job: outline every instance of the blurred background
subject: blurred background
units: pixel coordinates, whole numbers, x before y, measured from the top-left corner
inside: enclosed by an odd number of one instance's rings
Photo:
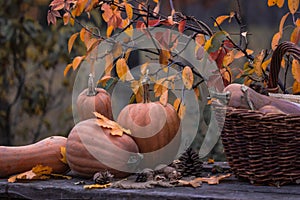
[[[84,49],[81,44],[75,43],[72,53],[68,54],[67,45],[68,39],[72,33],[78,31],[79,27],[64,26],[60,19],[56,26],[48,26],[46,18],[48,7],[50,0],[10,0],[0,2],[0,145],[20,145],[29,144],[51,135],[60,135],[67,136],[74,124],[71,105],[72,88],[76,72],[69,73],[65,78],[63,74],[64,68],[75,56],[84,54]],[[257,53],[263,49],[270,49],[270,45],[273,34],[277,32],[281,17],[288,11],[287,2],[282,9],[267,6],[267,0],[254,0],[248,1],[240,0],[240,8],[235,0],[174,0],[175,9],[187,15],[191,15],[204,22],[216,32],[217,28],[213,27],[213,19],[221,15],[227,15],[232,11],[236,11],[240,9],[243,21],[246,25],[249,35],[249,48]],[[223,29],[233,35],[239,32],[239,26],[235,23],[224,22]],[[218,144],[209,156],[213,158],[222,160],[222,145]],[[170,8],[167,0],[162,0],[162,12],[169,13]],[[197,149],[206,131],[199,131],[198,143],[194,144]]]

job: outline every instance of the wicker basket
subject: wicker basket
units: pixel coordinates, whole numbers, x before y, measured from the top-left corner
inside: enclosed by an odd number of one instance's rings
[[[234,173],[238,178],[248,180],[253,184],[264,185],[273,185],[278,186],[291,183],[298,183],[300,180],[300,114],[264,114],[259,111],[255,110],[237,109],[229,107],[223,107],[215,106],[216,115],[222,127],[221,137],[226,157],[230,166]],[[274,97],[300,103],[300,96],[292,95],[275,94]],[[277,59],[276,62],[281,62],[281,59]],[[277,81],[273,74],[273,80]],[[276,76],[278,76],[278,69]]]

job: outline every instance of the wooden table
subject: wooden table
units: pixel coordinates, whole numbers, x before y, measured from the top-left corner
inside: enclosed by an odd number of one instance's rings
[[[73,184],[83,179],[74,178],[70,180],[54,179],[43,181],[36,181],[24,183],[8,183],[6,179],[0,179],[0,198],[40,199],[148,199],[168,199],[172,200],[183,199],[204,199],[215,200],[215,199],[234,200],[300,200],[300,185],[289,185],[278,188],[271,186],[255,186],[248,183],[240,181],[233,177],[221,181],[219,185],[210,185],[203,183],[201,187],[196,188],[186,187],[182,187],[166,188],[156,187],[152,189],[117,189],[113,188],[85,190],[82,185]],[[85,180],[85,184],[92,184],[92,180]]]

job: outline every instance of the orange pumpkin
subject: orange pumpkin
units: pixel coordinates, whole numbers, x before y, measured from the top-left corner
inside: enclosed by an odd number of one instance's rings
[[[132,136],[134,140],[137,144],[141,153],[143,153],[144,159],[142,163],[141,168],[147,167],[152,168],[161,163],[169,164],[175,157],[180,145],[181,136],[180,125],[180,119],[176,111],[173,106],[169,104],[163,105],[159,102],[150,102],[148,89],[149,85],[148,83],[144,85],[144,102],[142,103],[130,104],[123,108],[118,117],[117,122],[123,127],[131,130]]]
[[[101,88],[95,88],[94,85],[93,79],[91,74],[90,74],[88,86],[88,88],[84,89],[79,95],[77,99],[77,106],[78,114],[80,121],[87,120],[85,119],[95,118],[93,112],[97,112],[100,113],[110,119],[113,119],[112,109],[111,102],[110,94],[105,90]]]
[[[98,126],[96,120],[98,119],[88,119],[77,124],[71,131],[68,137],[66,148],[66,154],[68,163],[72,171],[76,174],[83,177],[90,178],[97,172],[108,169],[115,177],[120,178],[128,176],[132,172],[135,170],[131,168],[135,165],[130,166],[130,161],[138,152],[138,147],[132,138],[124,133],[122,136],[112,136],[109,129]]]
[[[69,169],[68,165],[62,161],[63,157],[61,153],[61,147],[65,147],[66,145],[67,138],[60,136],[51,136],[36,143],[28,145],[22,146],[13,146],[9,147],[5,146],[0,146],[0,177],[6,177],[15,174],[24,172],[30,170],[34,167],[39,164],[51,167],[53,173],[66,173]]]

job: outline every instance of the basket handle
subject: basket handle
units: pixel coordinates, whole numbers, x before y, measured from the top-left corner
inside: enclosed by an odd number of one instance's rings
[[[267,90],[272,93],[277,93],[279,88],[278,85],[278,78],[282,59],[285,54],[288,53],[294,56],[294,58],[300,61],[300,48],[295,44],[291,42],[285,41],[278,45],[274,52],[273,53],[271,60],[269,76],[268,86]]]

